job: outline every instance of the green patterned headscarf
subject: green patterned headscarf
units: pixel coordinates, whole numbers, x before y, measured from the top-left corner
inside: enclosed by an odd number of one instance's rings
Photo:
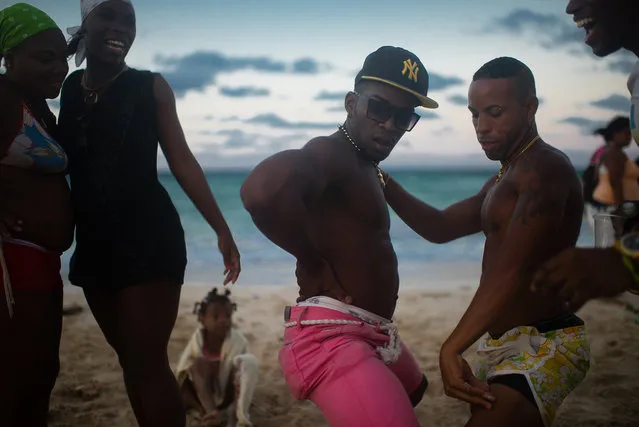
[[[59,28],[56,24],[46,13],[35,7],[24,3],[18,3],[1,10],[0,11],[0,55],[8,50],[17,46],[30,37],[35,35],[45,30],[53,28]]]

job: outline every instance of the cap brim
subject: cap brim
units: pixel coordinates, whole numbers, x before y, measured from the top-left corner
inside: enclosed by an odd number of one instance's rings
[[[391,81],[384,79],[372,76],[361,76],[361,79],[365,79],[369,80],[378,81],[392,86],[407,92],[416,97],[420,102],[420,106],[430,109],[434,109],[438,108],[439,104],[434,100],[421,94],[406,87]]]

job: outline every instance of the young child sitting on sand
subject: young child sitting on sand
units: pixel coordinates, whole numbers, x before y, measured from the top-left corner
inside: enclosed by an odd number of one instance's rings
[[[195,304],[194,310],[201,325],[195,332],[181,355],[177,369],[177,377],[187,409],[195,409],[201,414],[203,426],[218,426],[222,424],[222,411],[226,409],[226,426],[251,426],[249,410],[258,377],[258,362],[255,356],[248,353],[248,341],[238,328],[232,324],[232,315],[237,305],[230,300],[230,293],[228,289],[220,295],[215,287],[201,302]]]

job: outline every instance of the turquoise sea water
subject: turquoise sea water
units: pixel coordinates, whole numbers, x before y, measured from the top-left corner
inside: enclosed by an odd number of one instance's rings
[[[241,252],[243,269],[241,283],[256,285],[288,284],[293,283],[294,259],[262,236],[253,224],[247,212],[243,209],[239,195],[239,189],[249,171],[207,172],[207,179],[233,232]],[[481,234],[471,236],[443,245],[435,245],[424,240],[407,227],[391,210],[391,237],[399,259],[400,277],[422,274],[438,266],[447,265],[478,265],[481,260],[484,238]],[[187,282],[215,285],[221,281],[222,261],[216,246],[215,235],[170,173],[160,173],[160,180],[169,193],[179,212],[186,235],[188,256]],[[494,170],[468,170],[451,171],[433,170],[403,170],[391,171],[395,179],[414,195],[436,207],[443,208],[477,192]],[[588,225],[583,222],[579,245],[592,245],[593,237]],[[69,252],[63,255],[63,278],[67,276]]]

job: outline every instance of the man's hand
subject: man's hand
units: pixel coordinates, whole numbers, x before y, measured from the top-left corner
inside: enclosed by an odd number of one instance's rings
[[[624,264],[620,254],[614,248],[568,248],[541,266],[534,278],[531,286],[533,291],[542,295],[555,296],[565,301],[566,307],[573,311],[577,311],[586,302],[591,299],[613,297],[622,293],[633,285],[633,277]]]
[[[440,357],[439,364],[446,395],[469,403],[483,406],[487,409],[491,409],[493,403],[496,399],[490,392],[490,388],[488,384],[481,381],[473,375],[471,368],[459,353],[448,348],[445,343],[440,352]]]
[[[238,249],[230,232],[226,233],[223,233],[218,236],[218,247],[223,257],[225,268],[224,273],[226,276],[223,285],[226,285],[230,282],[234,284],[237,280],[241,271],[240,256]]]

